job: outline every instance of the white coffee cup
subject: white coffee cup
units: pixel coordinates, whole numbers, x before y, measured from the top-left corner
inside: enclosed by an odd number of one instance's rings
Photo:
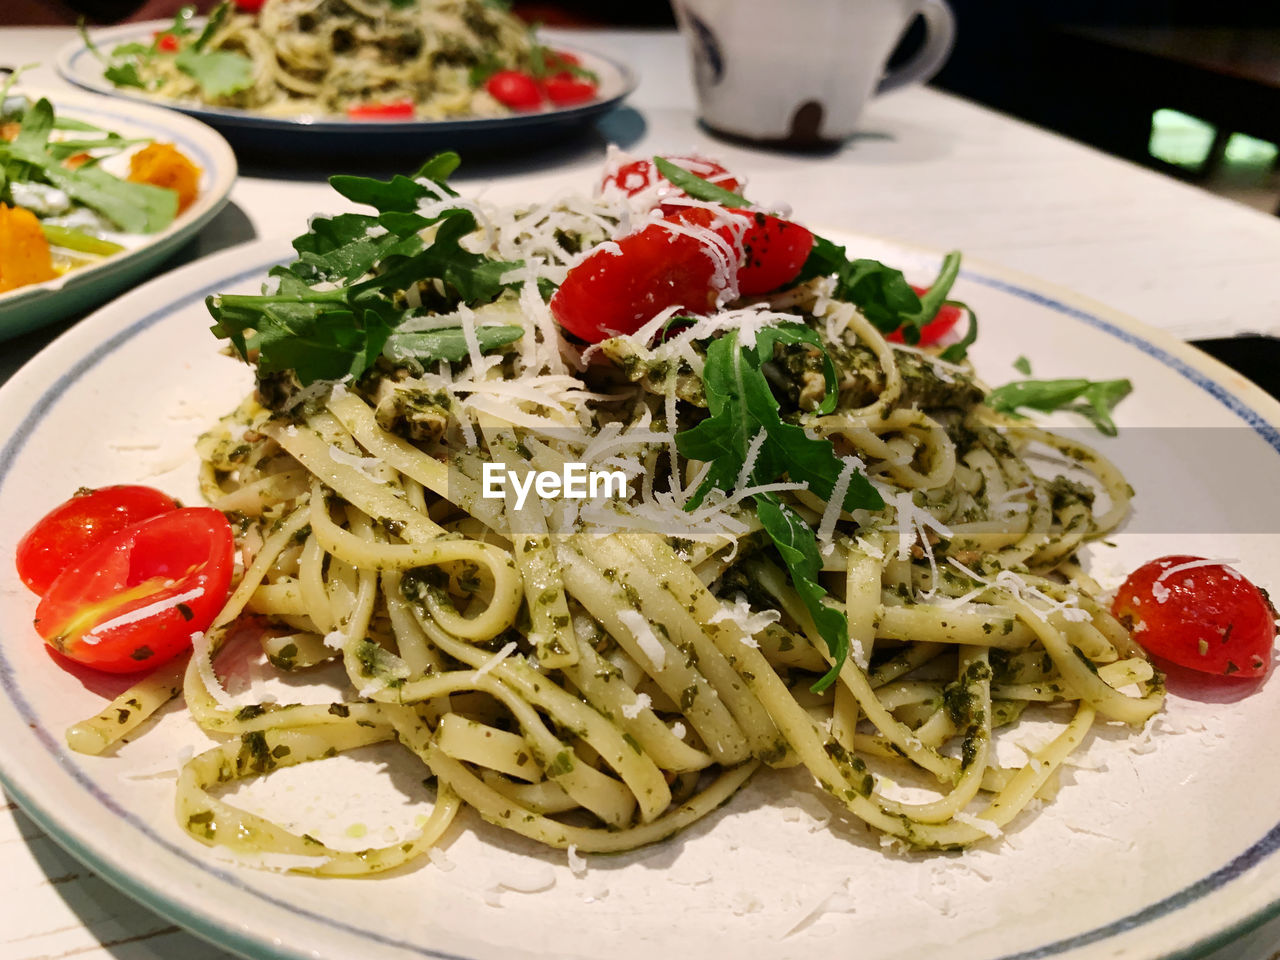
[[[785,146],[810,147],[836,143],[851,135],[871,95],[931,78],[945,63],[954,41],[955,19],[945,0],[674,0],[677,18],[691,48],[701,119],[713,132]],[[919,14],[926,24],[926,41],[910,61],[886,73],[886,63],[909,24]]]

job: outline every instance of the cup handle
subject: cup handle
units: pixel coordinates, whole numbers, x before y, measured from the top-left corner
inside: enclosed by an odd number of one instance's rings
[[[882,79],[877,89],[878,94],[913,83],[927,81],[944,65],[952,49],[955,36],[955,20],[953,12],[945,0],[925,0],[918,13],[925,19],[926,34],[925,41],[921,48],[909,61],[886,74]]]

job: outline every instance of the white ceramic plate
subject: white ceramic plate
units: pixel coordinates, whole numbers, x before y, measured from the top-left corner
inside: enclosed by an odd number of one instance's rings
[[[465,814],[446,838],[445,865],[428,862],[377,879],[323,880],[256,871],[227,862],[189,839],[172,820],[172,771],[183,749],[203,741],[180,709],[167,710],[155,727],[111,757],[83,757],[66,750],[62,731],[119,689],[108,680],[81,682],[54,665],[29,627],[35,601],[9,572],[0,595],[0,772],[10,793],[45,829],[104,876],[174,920],[234,950],[257,957],[392,960],[423,956],[483,958],[692,956],[917,958],[1162,957],[1199,952],[1245,930],[1280,902],[1280,766],[1270,758],[1280,727],[1275,681],[1196,693],[1175,687],[1162,718],[1144,735],[1101,724],[1067,772],[1057,800],[1018,818],[1004,836],[961,854],[898,854],[838,814],[801,771],[760,775],[725,807],[675,839],[630,854],[589,858],[585,876],[572,873],[562,852],[544,850]],[[0,391],[0,561],[33,520],[80,485],[143,481],[196,500],[193,440],[251,386],[248,369],[218,352],[201,300],[210,292],[254,292],[267,266],[290,253],[273,242],[229,251],[158,278],[66,332]],[[1013,359],[1028,355],[1038,376],[1131,377],[1137,389],[1119,408],[1120,437],[1105,448],[1137,474],[1138,497],[1185,474],[1203,478],[1196,438],[1230,437],[1245,468],[1218,470],[1215,489],[1185,496],[1186,517],[1203,516],[1215,503],[1265,497],[1280,466],[1280,406],[1222,366],[1166,336],[1070,296],[996,270],[970,266],[954,291],[980,311],[984,325],[974,361],[992,383],[1014,378]],[[409,822],[425,800],[401,798],[376,755],[304,765],[292,779],[274,773],[256,802],[278,806],[327,838]],[[1266,586],[1280,585],[1280,524],[1276,509],[1255,500],[1255,522],[1238,530],[1223,524],[1121,534],[1117,547],[1095,550],[1094,568],[1104,577],[1171,550],[1237,558],[1239,568]],[[849,237],[853,250],[901,264],[924,280],[936,259],[880,241]],[[1174,428],[1165,458],[1145,472],[1124,453],[1157,428]],[[503,883],[540,892],[492,891]]]
[[[577,129],[616,106],[635,89],[637,81],[631,67],[562,40],[550,32],[544,38],[558,49],[578,55],[584,67],[599,77],[598,97],[584,104],[497,117],[458,118],[435,121],[359,121],[333,116],[276,117],[244,109],[215,107],[177,101],[157,101],[128,88],[119,88],[103,77],[103,65],[79,39],[60,49],[57,61],[58,71],[67,80],[90,91],[139,102],[162,102],[218,128],[235,142],[260,151],[319,149],[327,154],[346,151],[453,149],[457,150],[490,149],[555,138]],[[170,21],[151,21],[95,30],[91,37],[104,54],[123,42],[150,42],[154,31],[170,26]]]
[[[237,173],[236,159],[228,143],[215,131],[201,123],[154,105],[106,100],[97,96],[68,90],[46,91],[19,86],[14,92],[36,100],[45,95],[52,103],[56,114],[86,121],[129,138],[145,138],[172,143],[202,169],[198,199],[163,231],[140,238],[125,251],[43,283],[26,286],[0,294],[0,340],[63,319],[68,315],[106,300],[140,278],[197,233],[226,203]]]

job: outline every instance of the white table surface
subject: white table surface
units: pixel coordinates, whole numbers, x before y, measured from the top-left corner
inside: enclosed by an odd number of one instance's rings
[[[459,171],[463,191],[483,190],[494,200],[514,200],[593,182],[608,141],[620,140],[636,155],[699,150],[748,175],[753,199],[790,202],[801,222],[837,226],[935,248],[960,248],[971,258],[994,262],[1072,289],[1184,337],[1223,336],[1246,331],[1280,333],[1280,221],[940,92],[915,87],[872,103],[861,126],[865,132],[833,155],[799,156],[728,145],[709,136],[695,122],[692,88],[681,42],[673,32],[601,31],[574,37],[574,42],[627,61],[637,69],[642,81],[626,107],[600,121],[597,134],[561,148]],[[119,893],[56,846],[34,822],[0,795],[0,960],[76,957],[86,960],[206,959],[228,956]],[[338,207],[319,170],[313,175],[280,175],[256,165],[245,169],[228,207],[181,256],[188,260],[253,238],[299,234],[309,214]],[[27,81],[50,89],[66,86],[51,66],[57,49],[74,37],[71,30],[40,28],[0,29],[0,65],[42,62]],[[1280,923],[1272,922],[1211,956],[1215,958],[1280,958]],[[0,345],[0,381],[51,338],[57,328]]]

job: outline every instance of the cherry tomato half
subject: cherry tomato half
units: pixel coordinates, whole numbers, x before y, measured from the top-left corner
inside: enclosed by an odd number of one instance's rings
[[[664,197],[686,197],[685,192],[671,184],[657,169],[651,159],[640,159],[623,164],[605,175],[601,185],[603,191],[618,190],[629,196],[635,196],[647,190],[655,184],[659,185],[656,191],[660,199]],[[718,162],[698,155],[664,156],[667,160],[724,189],[735,193],[740,190],[741,182]]]
[[[537,82],[531,75],[519,70],[505,69],[494,73],[485,81],[485,89],[495,100],[514,110],[529,111],[538,109],[543,104],[543,94]]]
[[[734,211],[751,218],[751,225],[743,239],[743,260],[738,275],[739,292],[746,297],[763,294],[779,289],[796,278],[808,257],[814,242],[813,234],[802,226],[764,213],[742,210]]]
[[[1112,613],[1129,626],[1136,641],[1152,654],[1191,669],[1211,674],[1241,677],[1265,676],[1271,662],[1271,651],[1276,632],[1276,613],[1265,593],[1233,569],[1221,563],[1188,556],[1167,556],[1142,565],[1127,578],[1113,602]]]
[[[542,85],[547,98],[553,105],[566,106],[591,101],[596,95],[596,85],[588,80],[574,75],[568,72],[562,72],[547,77]]]
[[[938,342],[957,325],[962,316],[963,312],[961,308],[953,305],[944,304],[930,321],[926,322],[920,330],[919,346],[927,346]],[[895,331],[887,335],[886,339],[893,342],[904,342],[900,332]],[[928,288],[912,285],[912,289],[919,295],[925,294]]]
[[[182,505],[169,495],[150,487],[133,485],[118,485],[92,489],[84,488],[48,513],[29,530],[19,542],[16,552],[17,571],[25,586],[42,596],[59,573],[95,545],[119,531],[151,517],[178,509]]]
[[[565,330],[592,343],[616,335],[634,332],[659,312],[673,305],[693,314],[703,314],[713,307],[718,290],[715,285],[718,273],[726,281],[728,271],[736,268],[736,262],[726,265],[729,254],[696,234],[699,227],[721,233],[728,228],[717,222],[724,219],[708,208],[690,208],[673,217],[620,239],[615,248],[597,250],[573,268],[549,303],[553,314]],[[676,223],[695,229],[693,236],[672,225]]]
[[[559,70],[581,66],[581,60],[578,55],[568,51],[558,50],[547,50],[545,57],[548,69]]]
[[[178,37],[172,33],[163,31],[156,31],[153,35],[154,42],[157,50],[161,52],[174,53],[178,52],[180,48],[180,43]]]
[[[167,661],[191,645],[192,634],[208,628],[226,600],[233,569],[234,549],[233,531],[222,513],[206,506],[166,512],[119,531],[84,553],[55,579],[36,609],[35,629],[51,647],[74,661],[103,671],[123,673],[146,669]]]
[[[397,101],[384,103],[368,103],[354,105],[348,108],[347,114],[351,119],[370,120],[412,119],[417,111],[414,103],[410,98]]]

